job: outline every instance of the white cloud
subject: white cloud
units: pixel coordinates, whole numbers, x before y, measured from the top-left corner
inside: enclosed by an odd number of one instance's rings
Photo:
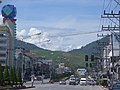
[[[72,44],[69,42],[69,38],[61,37],[57,36],[55,37],[51,37],[51,34],[47,32],[43,32],[40,30],[36,28],[30,28],[28,31],[24,29],[20,31],[17,31],[17,38],[18,38],[26,42],[32,43],[38,46],[38,47],[54,51],[58,50],[56,51],[69,51],[73,49],[76,49],[77,47],[77,45]],[[38,33],[42,33],[39,35],[34,35]]]

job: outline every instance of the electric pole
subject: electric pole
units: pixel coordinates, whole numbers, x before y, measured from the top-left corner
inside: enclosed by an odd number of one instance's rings
[[[112,83],[113,85],[114,77],[114,60],[113,59],[114,55],[113,42],[113,34],[115,36],[119,43],[119,57],[120,55],[120,10],[118,13],[114,13],[112,10],[110,13],[106,13],[106,11],[104,11],[104,15],[100,16],[103,18],[107,18],[114,23],[114,27],[113,25],[103,26],[102,24],[102,30],[106,31],[110,31],[111,33],[111,38],[112,52],[112,59],[111,57],[112,61],[111,59],[113,72],[112,75]],[[116,22],[112,19],[116,19],[117,21]]]

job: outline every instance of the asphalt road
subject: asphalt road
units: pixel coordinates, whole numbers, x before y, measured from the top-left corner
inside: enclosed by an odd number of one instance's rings
[[[37,81],[35,81],[34,84],[35,87],[34,88],[22,89],[20,90],[104,90],[99,86],[87,86],[73,85],[67,85],[69,84],[65,85],[59,85],[59,83],[50,84],[46,83],[48,84],[41,84],[41,82]],[[30,87],[31,87],[31,82],[29,82],[25,84],[25,86]]]

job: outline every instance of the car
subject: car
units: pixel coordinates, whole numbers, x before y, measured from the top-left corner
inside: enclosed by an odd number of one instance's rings
[[[81,78],[80,81],[80,85],[87,85],[87,78]]]
[[[66,85],[66,81],[64,80],[60,80],[59,83],[61,85]]]
[[[76,84],[77,86],[80,82],[80,78],[78,77],[76,77]]]
[[[37,81],[41,81],[42,80],[42,76],[37,76],[36,79]]]
[[[96,85],[96,81],[92,78],[88,78],[87,80],[87,84],[90,85]]]
[[[120,90],[120,81],[119,81],[115,83],[113,83],[113,84],[109,90]]]
[[[54,80],[50,80],[49,83],[53,84],[54,82]]]
[[[74,78],[70,78],[69,81],[69,85],[76,85],[76,79]]]
[[[75,78],[75,75],[71,75],[70,78]]]

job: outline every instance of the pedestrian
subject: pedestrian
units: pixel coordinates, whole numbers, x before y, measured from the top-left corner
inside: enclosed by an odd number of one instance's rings
[[[35,78],[33,74],[31,77],[32,84],[32,88],[34,83],[34,78]]]

